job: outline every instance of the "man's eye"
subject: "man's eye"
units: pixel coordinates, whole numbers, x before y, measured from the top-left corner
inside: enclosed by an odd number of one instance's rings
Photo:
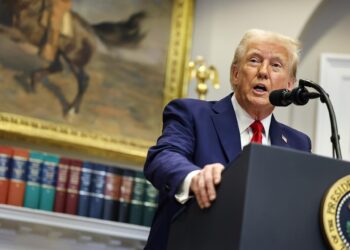
[[[249,61],[253,63],[257,63],[260,61],[256,58],[251,58]]]
[[[271,65],[275,68],[280,68],[283,66],[279,63],[274,63]]]

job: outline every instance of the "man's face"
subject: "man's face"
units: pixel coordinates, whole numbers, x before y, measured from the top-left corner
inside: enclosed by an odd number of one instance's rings
[[[291,76],[291,68],[288,50],[277,40],[271,40],[260,38],[253,41],[249,41],[246,52],[238,65],[233,66],[231,70],[232,78],[232,83],[235,88],[235,95],[238,102],[247,112],[256,119],[262,119],[269,115],[273,110],[274,107],[269,103],[269,93],[273,90],[285,88],[291,90],[294,83],[294,77]]]

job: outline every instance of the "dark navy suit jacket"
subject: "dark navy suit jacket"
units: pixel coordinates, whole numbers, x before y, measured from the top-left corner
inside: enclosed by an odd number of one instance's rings
[[[171,221],[174,215],[183,205],[177,202],[174,197],[179,186],[189,172],[200,169],[207,164],[214,163],[221,163],[225,166],[237,157],[241,150],[240,134],[236,117],[231,100],[232,94],[219,101],[215,102],[202,101],[194,99],[178,99],[169,103],[164,110],[163,115],[163,133],[159,138],[156,145],[150,148],[147,157],[144,168],[145,177],[159,190],[159,205],[152,226],[149,238],[145,249],[160,250],[165,250]],[[272,117],[269,134],[272,145],[287,147],[299,150],[307,151],[311,152],[311,142],[308,136],[296,130],[277,122],[274,117]]]

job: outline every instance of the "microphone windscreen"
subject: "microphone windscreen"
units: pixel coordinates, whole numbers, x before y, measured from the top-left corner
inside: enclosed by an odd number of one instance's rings
[[[280,90],[275,90],[270,92],[269,99],[270,103],[275,106],[288,106],[292,102],[287,98],[290,93],[290,91],[286,89],[278,89]]]

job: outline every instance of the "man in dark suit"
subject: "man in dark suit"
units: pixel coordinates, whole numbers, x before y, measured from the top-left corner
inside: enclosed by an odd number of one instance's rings
[[[166,249],[168,234],[172,218],[188,199],[194,196],[199,206],[204,209],[209,207],[216,197],[215,186],[221,182],[221,173],[225,165],[234,160],[241,151],[243,147],[252,141],[264,144],[291,148],[311,152],[311,142],[308,136],[296,130],[277,122],[272,114],[274,108],[269,101],[269,93],[273,90],[285,88],[291,90],[296,80],[296,72],[298,59],[299,43],[291,38],[276,33],[260,30],[249,30],[244,35],[235,53],[231,68],[231,83],[234,93],[216,102],[211,102],[188,99],[180,99],[170,102],[166,107],[163,114],[163,132],[156,145],[150,148],[148,154],[144,169],[145,175],[160,192],[159,206],[154,219],[147,245],[145,249],[160,250]]]

